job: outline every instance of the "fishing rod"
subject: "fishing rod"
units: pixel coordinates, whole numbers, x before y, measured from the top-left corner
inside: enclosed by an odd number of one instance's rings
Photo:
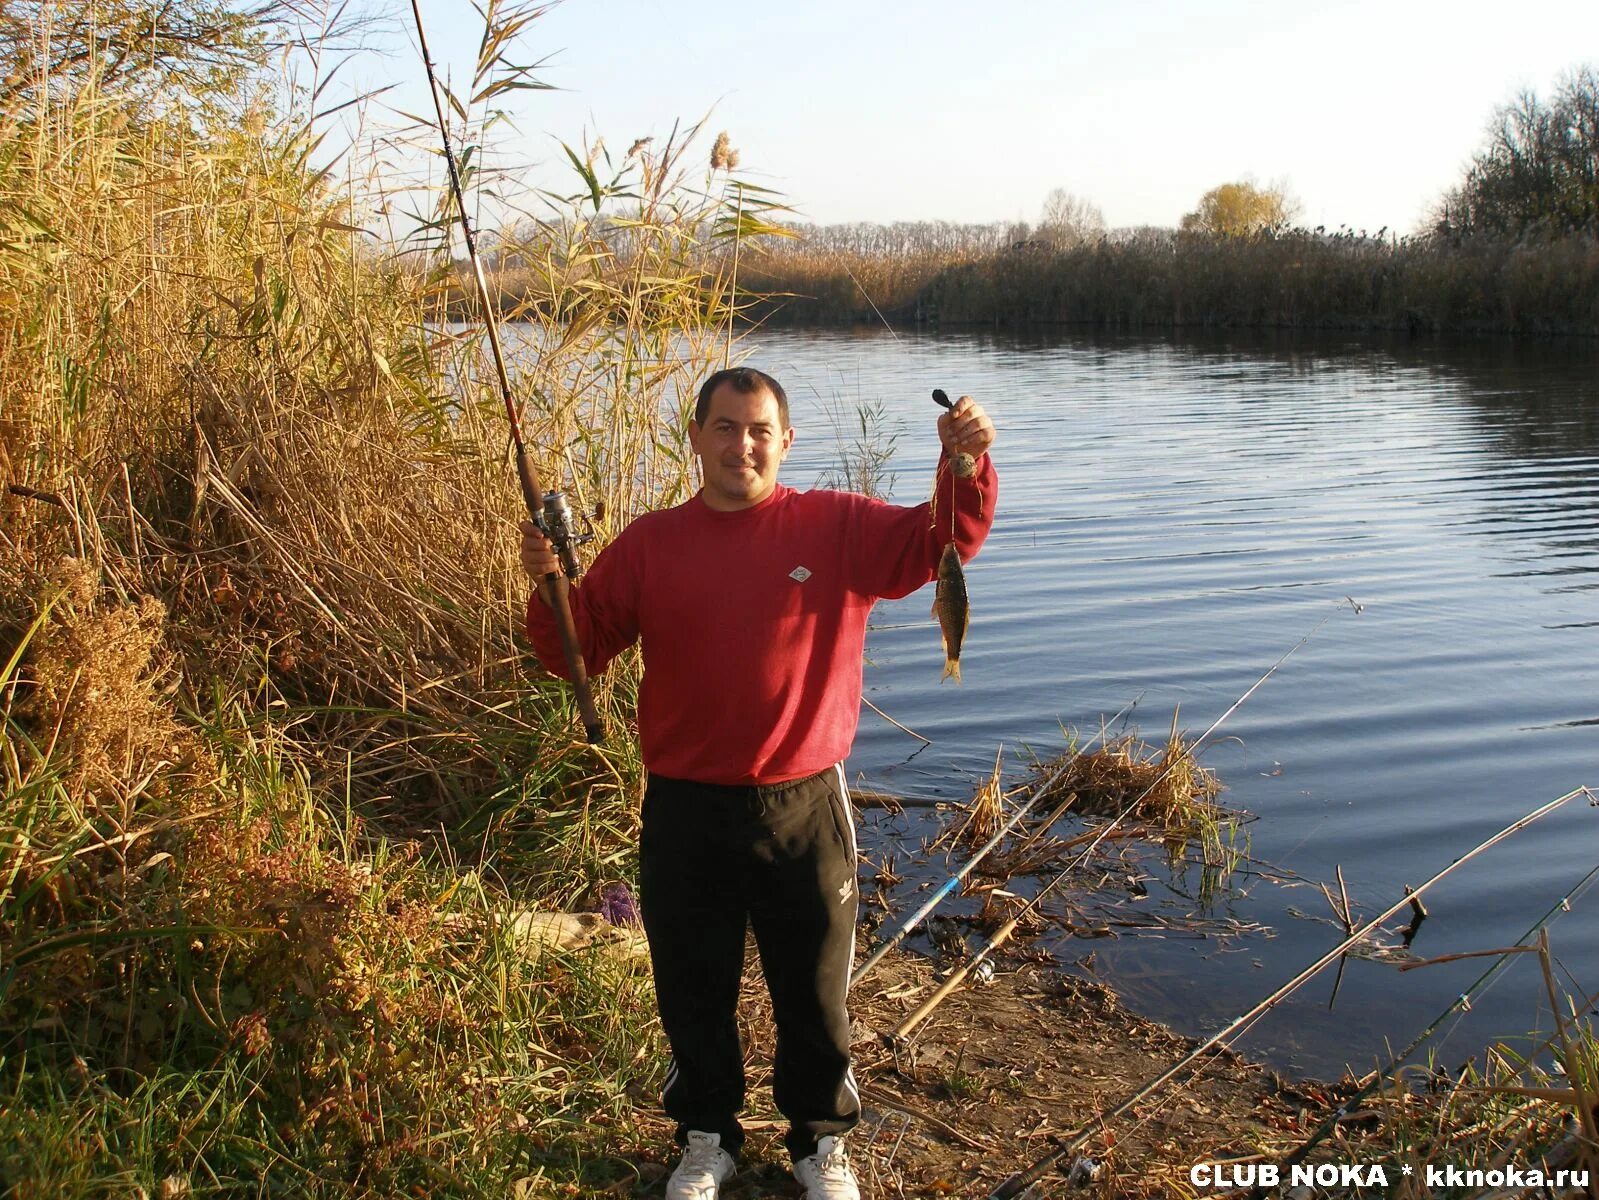
[[[1115,819],[1101,829],[1074,863],[1065,868],[1049,886],[1053,887],[1070,871],[1083,862],[1114,828],[1174,770],[1202,744],[1261,686],[1299,649],[1314,636],[1336,614],[1331,612],[1281,656],[1180,755],[1175,758]],[[893,945],[898,943],[952,891],[977,862],[993,848],[1026,809],[1016,817],[958,873],[950,878],[889,940],[879,946],[850,978],[851,986],[865,975]],[[1028,807],[1057,782],[1080,756],[1075,756],[1036,792]],[[972,959],[965,966],[966,974],[978,965],[978,959]],[[1339,601],[1336,608],[1342,608],[1345,601]]]
[[[1092,1125],[1083,1127],[1069,1140],[1021,1172],[1012,1175],[990,1194],[988,1200],[1013,1200],[1039,1181],[1063,1158],[1081,1149],[1103,1126],[1120,1117],[1226,1039],[1245,1031],[1328,965],[1370,935],[1380,925],[1411,904],[1412,896],[1418,896],[1471,860],[1582,794],[1593,798],[1587,787],[1579,787],[1542,805],[1501,829],[1422,883],[1350,935],[1264,999],[1206,1039],[1168,1069],[1125,1098],[1113,1108],[1096,1116]]]
[[[1186,747],[1111,821],[1099,830],[1080,854],[1063,868],[1019,911],[995,932],[986,943],[948,976],[928,999],[903,1021],[889,1036],[895,1041],[903,1040],[919,1025],[975,970],[1007,941],[1021,922],[1080,867],[1107,836],[1185,760],[1191,760],[1193,755],[1236,710],[1335,615],[1336,610],[1325,617],[1279,658],[1196,739]]]
[[[987,843],[978,850],[956,873],[951,876],[888,938],[879,944],[851,975],[849,981],[851,987],[865,977],[890,950],[907,936],[972,871],[1064,776],[1082,755],[1084,750],[1061,766],[1045,783],[1034,789],[1033,794]],[[1099,738],[1103,738],[1111,725],[1138,702],[1136,698],[1115,714],[1107,724],[1103,724]],[[1069,800],[1058,807],[1049,824],[1059,817]]]
[[[576,581],[581,570],[574,547],[581,540],[574,532],[570,509],[561,492],[542,492],[527,453],[497,327],[495,312],[477,250],[449,132],[449,126],[425,33],[419,0],[411,0],[415,26],[437,118],[450,185],[471,267],[513,444],[517,472],[528,515],[550,541],[563,570],[546,574],[537,585],[554,618],[587,740],[594,745],[603,742],[604,730],[595,704],[564,581]]]
[[[1543,916],[1512,946],[1498,953],[1489,968],[1454,1000],[1402,1050],[1391,1057],[1369,1082],[1339,1104],[1312,1133],[1310,1137],[1278,1162],[1279,1167],[1291,1168],[1303,1162],[1349,1112],[1353,1110],[1412,1056],[1430,1038],[1457,1009],[1469,1010],[1472,998],[1484,991],[1495,978],[1507,968],[1514,954],[1525,951],[1528,942],[1536,937],[1563,912],[1569,911],[1573,902],[1599,877],[1599,865],[1595,865],[1571,890],[1557,900]],[[1257,1184],[1248,1194],[1247,1200],[1259,1200],[1271,1189]]]

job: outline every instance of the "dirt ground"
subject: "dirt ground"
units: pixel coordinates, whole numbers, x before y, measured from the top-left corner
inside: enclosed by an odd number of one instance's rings
[[[938,986],[933,962],[909,953],[893,953],[851,991],[855,1068],[865,1104],[865,1119],[850,1139],[851,1155],[866,1198],[985,1197],[1003,1180],[1042,1157],[1186,1055],[1196,1044],[1126,1010],[1105,987],[1027,961],[1002,963],[991,983],[964,986],[947,999],[906,1045],[895,1047],[886,1036]],[[1060,1197],[1080,1188],[1091,1170],[1094,1184],[1084,1196],[1191,1195],[1186,1171],[1192,1162],[1250,1155],[1258,1142],[1278,1144],[1311,1127],[1322,1098],[1226,1051],[1203,1058],[1196,1078],[1166,1087],[1117,1122],[1098,1128],[1080,1156],[1072,1156],[1031,1195]],[[771,1024],[758,972],[747,973],[742,1013],[749,1080],[748,1138],[739,1172],[722,1191],[729,1200],[798,1196],[781,1139],[786,1126],[770,1103]],[[640,1163],[644,1195],[658,1195],[673,1155],[666,1145],[658,1162]],[[1062,1172],[1084,1156],[1075,1184]],[[660,1138],[669,1139],[671,1126],[661,1119]]]

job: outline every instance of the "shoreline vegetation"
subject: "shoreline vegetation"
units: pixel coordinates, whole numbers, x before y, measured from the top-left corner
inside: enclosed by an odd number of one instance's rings
[[[748,319],[776,325],[874,325],[1031,327],[1066,324],[1118,330],[1233,328],[1401,332],[1406,334],[1483,333],[1540,336],[1599,336],[1599,238],[1592,235],[1513,239],[1484,234],[1457,239],[1388,237],[1347,230],[1272,228],[1234,237],[1169,230],[1130,231],[1071,246],[997,226],[951,230],[914,226],[825,228],[746,260],[741,282],[762,297],[746,309]],[[947,233],[961,249],[923,249]],[[873,251],[880,242],[902,244],[898,252]]]
[[[347,31],[333,18],[307,38],[299,4],[40,2],[0,8],[0,352],[0,1184],[20,1200],[113,1196],[558,1197],[650,1194],[666,1151],[653,1107],[666,1065],[648,980],[624,928],[589,946],[529,939],[537,913],[599,913],[633,875],[641,770],[631,730],[637,657],[617,663],[595,689],[611,739],[598,749],[580,743],[566,690],[531,665],[520,639],[519,494],[478,327],[451,329],[448,199],[349,160],[339,177],[319,164],[319,88]],[[778,202],[735,179],[728,146],[712,167],[688,132],[613,160],[597,145],[571,154],[580,187],[546,221],[544,327],[514,363],[527,434],[603,541],[635,514],[692,494],[686,408],[701,377],[728,357],[752,245],[770,234]],[[1438,1157],[1466,1166],[1570,1144],[1571,1099],[1599,1094],[1592,1030],[1566,1018],[1562,1079],[1497,1047],[1466,1075],[1385,1081],[1369,1158]],[[958,1049],[869,1078],[880,1111],[906,1115],[929,1166],[878,1156],[882,1194],[955,1194],[967,1184],[974,1114],[1019,1106],[1029,1081]],[[1339,1093],[1287,1084],[1260,1124],[1224,1119],[1191,1141],[1153,1123],[1123,1151],[1112,1129],[1096,1145],[1105,1196],[1177,1189],[1194,1154],[1278,1156],[1303,1139]],[[1046,1063],[1081,1012],[1101,1015],[1105,1046],[1135,1043],[1170,1062],[1174,1044],[1094,988],[1060,985],[1061,1020],[1029,1047]],[[500,5],[475,77],[457,99],[471,146],[495,105],[527,78],[500,55],[533,9]],[[1072,1088],[1022,1142],[1000,1130],[987,1165],[1094,1115],[1107,1088],[1148,1065],[1130,1058]],[[418,236],[390,250],[361,231],[423,195]],[[908,991],[868,1001],[904,1011],[932,968],[903,955],[889,960]],[[309,46],[311,80],[287,88],[275,73],[284,45]],[[939,1037],[986,1010],[980,990],[951,1001]],[[1019,1021],[1034,1021],[1036,995],[1005,969]],[[628,255],[615,255],[615,213],[628,218]],[[1254,1105],[1247,1081],[1220,1112]],[[1209,1091],[1167,1092],[1178,1111]]]
[[[922,328],[1075,326],[1111,330],[1253,329],[1588,338],[1599,336],[1599,233],[1393,236],[1349,230],[1266,228],[1234,235],[1150,228],[1067,242],[1026,226],[921,223],[789,226],[789,236],[746,248],[739,269],[739,319],[745,326]],[[507,318],[542,320],[553,310],[548,280],[520,265],[521,252],[503,248],[491,257],[490,279]],[[452,311],[465,318],[468,275],[458,263]]]

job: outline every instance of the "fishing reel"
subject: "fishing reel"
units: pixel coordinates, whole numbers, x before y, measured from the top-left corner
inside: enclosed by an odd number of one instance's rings
[[[576,547],[593,540],[592,531],[580,533],[575,530],[573,515],[564,495],[559,492],[546,492],[543,496],[543,505],[536,522],[556,552],[566,578],[570,581],[576,581],[582,572],[576,553]]]

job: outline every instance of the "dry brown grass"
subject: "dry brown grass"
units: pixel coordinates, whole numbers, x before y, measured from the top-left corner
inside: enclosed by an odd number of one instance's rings
[[[158,689],[173,680],[170,654],[163,649],[166,608],[155,597],[146,595],[131,603],[102,605],[98,573],[81,559],[62,558],[39,605],[49,614],[35,641],[33,688],[24,712],[43,740],[42,751],[67,763],[63,784],[85,803],[101,803],[131,781],[169,780],[165,768],[182,759],[192,760],[201,753],[193,738],[182,730]]]
[[[966,809],[960,825],[953,831],[952,840],[957,845],[975,850],[990,841],[1004,824],[1006,817],[1003,805],[1004,793],[1001,783],[1001,749],[996,754],[994,767],[990,776],[979,785]]]
[[[1073,811],[1082,816],[1124,818],[1157,828],[1180,840],[1195,836],[1203,829],[1212,828],[1226,814],[1214,801],[1223,788],[1216,776],[1198,764],[1180,734],[1174,729],[1163,746],[1153,747],[1130,734],[1110,740],[1097,749],[1079,754],[1068,753],[1035,769],[1043,781],[1066,769],[1041,798],[1043,805],[1058,802],[1070,794],[1078,796]]]
[[[526,961],[492,939],[446,948],[438,933],[443,916],[518,904],[566,905],[629,870],[640,768],[629,736],[635,664],[617,663],[597,689],[613,740],[597,751],[577,743],[565,689],[538,673],[519,640],[526,585],[515,560],[521,500],[479,334],[447,324],[448,255],[405,266],[359,231],[387,197],[335,189],[310,163],[315,133],[250,90],[193,96],[122,95],[86,68],[0,105],[0,926],[7,953],[0,979],[0,1175],[49,1195],[94,1195],[193,1169],[241,1189],[313,1195],[499,1194],[509,1172],[595,1114],[625,1107],[622,1090],[657,1071],[642,981],[610,979],[592,964]],[[547,487],[564,486],[578,512],[598,511],[595,549],[636,513],[684,498],[695,483],[684,437],[687,403],[703,374],[726,355],[727,277],[691,256],[722,209],[722,191],[683,184],[685,141],[670,154],[639,154],[617,194],[636,193],[635,244],[624,270],[590,268],[603,223],[578,210],[551,224],[553,315],[515,330],[516,396]]]

